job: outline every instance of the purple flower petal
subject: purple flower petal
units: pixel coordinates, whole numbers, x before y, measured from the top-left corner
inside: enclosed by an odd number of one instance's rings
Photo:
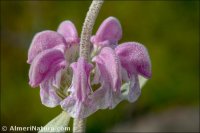
[[[121,66],[117,56],[112,48],[108,47],[104,47],[101,51],[97,56],[93,58],[93,61],[96,62],[96,72],[94,78],[94,83],[98,83],[98,79],[100,84],[101,82],[101,87],[97,90],[94,93],[92,97],[93,97],[95,104],[97,107],[98,108],[104,109],[108,107],[110,108],[114,108],[121,100],[120,94],[121,95],[120,89],[122,80],[121,79]]]
[[[75,96],[76,97],[78,101],[84,102],[86,100],[87,96],[91,91],[91,88],[89,83],[90,81],[89,82],[90,77],[88,76],[90,76],[90,72],[93,66],[92,64],[87,63],[87,62],[84,58],[80,57],[77,62],[71,64],[71,66],[73,70],[73,75],[72,86]]]
[[[95,36],[92,36],[91,41],[93,44],[101,46],[106,46],[113,45],[117,44],[118,40],[120,40],[122,36],[122,29],[120,23],[117,19],[113,17],[110,17],[103,21],[103,22],[99,28]]]
[[[94,107],[98,110],[99,109],[104,109],[108,108],[111,109],[115,108],[117,104],[121,102],[123,100],[120,93],[114,92],[107,83],[103,82],[102,81],[101,87],[96,90],[91,96],[92,102],[93,100],[92,104],[97,107]]]
[[[56,89],[52,84],[52,81],[50,80],[45,80],[47,81],[43,81],[40,85],[40,95],[42,103],[43,104],[48,107],[54,107],[58,105],[59,105],[62,100],[57,94],[56,91],[57,87]]]
[[[141,93],[141,89],[140,88],[138,76],[132,75],[130,81],[130,87],[128,95],[128,100],[129,102],[133,102],[137,100]]]
[[[63,21],[59,26],[57,32],[61,34],[65,39],[68,45],[69,44],[79,44],[79,41],[81,40],[79,40],[77,31],[74,25],[71,21]]]
[[[85,102],[81,102],[77,101],[77,99],[72,95],[69,96],[63,100],[60,104],[63,109],[71,116],[74,118],[80,118],[82,119],[87,117],[93,113],[97,111],[96,106],[96,105],[92,103],[92,100],[88,97]]]
[[[48,30],[46,31],[40,32],[35,35],[30,46],[28,53],[28,58],[27,63],[31,64],[34,58],[41,52],[47,49],[53,48],[54,47],[58,45],[63,45],[67,47],[66,45],[67,45],[65,41],[64,37],[56,32]]]
[[[100,75],[100,82],[105,82],[109,84],[113,91],[120,91],[121,81],[121,67],[120,62],[115,52],[112,48],[108,47],[104,47],[99,54],[100,55],[95,56],[92,61],[96,62],[96,66],[97,65],[99,70],[101,74]]]
[[[150,78],[151,76],[151,64],[148,52],[146,48],[141,44],[134,42],[127,42],[122,44],[118,46],[117,46],[115,50],[120,59],[122,65],[127,71],[129,75],[135,73],[135,74],[138,73],[147,78]]]
[[[91,93],[91,89],[89,81],[90,77],[90,72],[93,66],[92,65],[92,64],[87,63],[87,61],[82,57],[80,57],[77,62],[72,63],[71,66],[73,70],[73,75],[72,84],[70,88],[70,90],[71,94],[65,100],[61,102],[61,107],[66,111],[72,116],[75,118],[84,118],[88,116],[93,112],[95,111],[95,107],[92,107],[93,105],[91,100],[89,100],[89,94]]]
[[[123,93],[122,92],[123,98],[123,99],[127,99],[129,102],[133,102],[137,100],[141,93],[141,90],[139,84],[138,75],[131,75],[130,80],[121,87],[121,89]]]
[[[31,65],[29,72],[29,77],[30,81],[29,84],[33,87],[35,87],[39,85],[44,79],[48,79],[56,75],[56,72],[61,69],[66,67],[67,66],[67,62],[65,60],[63,52],[59,49],[53,48],[54,49],[49,49],[42,52],[37,56],[36,57]]]

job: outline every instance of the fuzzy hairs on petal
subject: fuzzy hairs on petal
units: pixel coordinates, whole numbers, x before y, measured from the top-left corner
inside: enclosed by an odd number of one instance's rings
[[[58,28],[57,31],[59,33],[65,38],[67,44],[71,45],[74,44],[79,44],[79,40],[80,42],[78,35],[75,25],[70,21],[67,20],[62,22],[61,23]]]
[[[140,43],[132,42],[127,42],[120,45],[115,48],[116,53],[120,59],[122,66],[122,67],[126,69],[129,75],[133,74],[134,72],[135,74],[137,73],[147,78],[150,78],[151,76],[151,63],[147,49],[141,44]]]
[[[50,49],[54,47],[59,45],[63,45],[67,47],[66,45],[67,45],[63,36],[58,33],[54,31],[46,30],[47,31],[43,31],[36,34],[33,39],[29,49],[28,52],[28,58],[27,63],[31,64],[35,57],[41,52],[45,50]],[[64,46],[63,48],[65,48]]]
[[[114,45],[121,39],[122,35],[122,30],[120,22],[114,17],[108,17],[108,18],[104,20],[97,31],[95,36],[92,36],[91,41],[93,44],[101,46],[105,46]]]
[[[55,75],[57,74],[55,73],[61,69],[63,69],[67,66],[67,62],[65,60],[63,53],[58,49],[49,49],[42,52],[36,57],[31,65],[29,72],[29,84],[33,87],[35,87],[39,85],[43,80],[48,79]]]

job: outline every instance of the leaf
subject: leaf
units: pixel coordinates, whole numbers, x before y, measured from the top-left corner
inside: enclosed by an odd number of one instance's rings
[[[70,120],[70,116],[64,111],[52,120],[49,122],[43,127],[42,128],[38,133],[54,132],[54,133],[56,132],[63,133],[67,131],[70,131],[70,127],[69,129],[68,124]]]
[[[140,88],[141,90],[142,88],[146,83],[146,82],[149,80],[141,76],[139,76],[139,80]]]

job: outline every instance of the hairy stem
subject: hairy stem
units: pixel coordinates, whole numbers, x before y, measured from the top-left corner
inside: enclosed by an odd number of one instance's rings
[[[73,128],[73,132],[76,133],[84,133],[85,131],[86,123],[86,119],[80,119],[76,118],[78,119],[74,119]]]
[[[82,32],[81,32],[80,49],[80,56],[83,57],[88,60],[90,49],[90,39],[92,34],[92,30],[96,19],[98,15],[100,9],[103,3],[103,0],[93,0],[93,1],[90,7],[88,12],[87,13],[84,24],[83,25]]]
[[[80,57],[82,57],[86,59],[87,60],[89,59],[90,51],[90,39],[91,37],[94,24],[97,17],[100,9],[103,3],[103,0],[93,0],[91,5],[90,6],[89,11],[88,11],[82,28],[80,44]],[[86,123],[86,119],[81,119],[75,118],[74,120],[73,127],[73,131],[74,133],[77,132],[81,133],[85,132]]]

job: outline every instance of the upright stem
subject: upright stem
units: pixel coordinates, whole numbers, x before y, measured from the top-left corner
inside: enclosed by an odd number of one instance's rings
[[[93,0],[93,1],[90,7],[88,12],[87,13],[84,24],[83,25],[82,32],[81,32],[80,49],[80,56],[83,57],[88,60],[90,49],[90,39],[91,37],[94,24],[97,17],[100,9],[103,3],[103,0]]]
[[[80,44],[80,57],[82,57],[86,59],[87,60],[89,59],[90,51],[90,39],[92,34],[92,30],[97,17],[100,9],[103,3],[103,0],[93,0],[91,5],[90,6],[89,11],[88,11],[82,28]],[[85,119],[81,119],[75,118],[74,120],[73,127],[73,131],[74,133],[77,132],[81,133],[85,132],[86,121],[86,117]]]
[[[75,120],[74,118],[73,128],[73,132],[76,133],[84,133],[85,132],[86,124],[86,119],[80,119],[76,118]]]

